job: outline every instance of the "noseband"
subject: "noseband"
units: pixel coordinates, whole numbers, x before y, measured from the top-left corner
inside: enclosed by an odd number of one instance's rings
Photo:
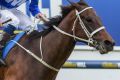
[[[76,10],[76,16],[77,16],[74,22],[72,30],[73,31],[73,35],[70,34],[63,31],[57,27],[55,26],[53,26],[56,30],[63,34],[67,35],[74,38],[76,41],[76,39],[82,41],[87,42],[89,44],[93,44],[94,46],[95,39],[94,41],[92,37],[98,32],[106,28],[103,26],[102,26],[99,28],[95,30],[91,33],[89,32],[82,20],[80,16],[80,14],[89,9],[92,9],[92,7],[88,7],[86,8],[79,12],[80,11]],[[78,19],[79,19],[79,23],[84,31],[88,38],[88,40],[82,38],[78,38],[80,37],[75,36],[75,25]]]

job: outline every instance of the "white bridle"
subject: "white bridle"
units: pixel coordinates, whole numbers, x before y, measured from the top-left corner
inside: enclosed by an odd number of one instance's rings
[[[76,10],[76,16],[77,16],[74,22],[72,30],[73,31],[73,35],[72,35],[68,33],[63,31],[57,27],[55,26],[53,26],[56,30],[63,34],[67,35],[74,38],[75,39],[86,42],[90,44],[93,44],[93,40],[94,41],[92,37],[93,37],[93,35],[102,30],[106,28],[103,26],[102,26],[91,33],[89,32],[82,20],[80,16],[80,14],[89,9],[92,9],[92,7],[88,7],[79,12]],[[79,23],[86,34],[88,38],[88,40],[81,38],[80,38],[76,36],[75,35],[75,25],[78,19],[79,19]]]

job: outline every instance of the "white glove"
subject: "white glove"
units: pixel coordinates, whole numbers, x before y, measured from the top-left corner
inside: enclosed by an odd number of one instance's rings
[[[36,18],[40,19],[45,22],[48,22],[49,21],[44,14],[40,13],[39,12],[36,16]]]

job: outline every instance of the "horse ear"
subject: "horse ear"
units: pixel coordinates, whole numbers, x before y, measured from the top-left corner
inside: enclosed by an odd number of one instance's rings
[[[89,6],[88,5],[85,1],[86,0],[81,0],[77,3],[80,4],[81,6],[81,4]]]
[[[77,9],[80,9],[80,6],[76,3],[72,2],[71,0],[67,0],[71,5]]]
[[[80,0],[80,2],[86,2],[84,0]]]

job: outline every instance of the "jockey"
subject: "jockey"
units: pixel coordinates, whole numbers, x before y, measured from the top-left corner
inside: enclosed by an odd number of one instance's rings
[[[22,4],[26,2],[27,1],[29,0],[0,0],[0,25],[4,26],[4,28],[2,34],[0,36],[0,49],[2,49],[7,41],[9,40],[11,35],[13,35],[13,33],[15,29],[28,30],[28,28],[31,24],[32,26],[32,20],[26,15],[25,15],[20,11],[16,9],[18,7]],[[45,17],[40,11],[38,7],[38,4],[39,0],[31,0],[31,2],[29,6],[29,10],[32,14],[33,16],[44,21],[44,22],[48,21],[45,19]],[[1,23],[7,20],[9,19],[13,20],[9,22],[5,25],[2,25]],[[18,25],[22,25],[21,27]]]

